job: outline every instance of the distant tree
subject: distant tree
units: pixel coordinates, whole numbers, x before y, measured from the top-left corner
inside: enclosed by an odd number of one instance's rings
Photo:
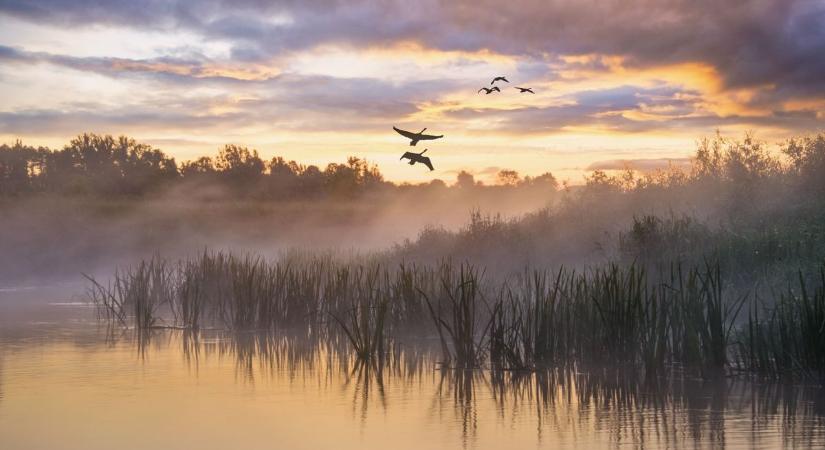
[[[725,141],[717,130],[716,137],[712,140],[705,138],[700,141],[693,162],[692,174],[694,178],[721,178],[724,172],[723,149]]]
[[[825,133],[798,139],[791,139],[781,146],[782,153],[786,155],[790,161],[789,174],[797,177],[797,187],[816,195],[823,200],[822,195],[825,191],[825,145]]]
[[[286,162],[283,157],[278,156],[273,158],[268,165],[268,193],[271,195],[283,195],[291,192],[297,189],[299,178],[304,169],[294,161]]]
[[[520,179],[518,172],[514,170],[507,169],[503,169],[498,172],[497,177],[498,184],[505,186],[515,186],[519,183]]]
[[[61,150],[48,153],[42,171],[45,189],[55,192],[84,194],[109,195],[125,194],[140,195],[178,177],[177,166],[174,159],[148,145],[138,143],[133,139],[125,137],[114,138],[108,135],[99,135],[87,133],[75,138]]]
[[[46,157],[49,153],[48,149],[25,146],[18,139],[13,146],[4,145],[0,146],[0,195],[20,195],[39,190],[41,187],[39,183]]]
[[[311,196],[315,196],[319,195],[323,192],[325,185],[325,180],[324,175],[318,167],[314,165],[310,165],[305,167],[299,176],[297,190],[304,195]]]
[[[522,182],[523,185],[530,187],[552,190],[554,191],[558,189],[559,185],[557,179],[549,172],[544,173],[535,177],[526,176]]]
[[[242,187],[246,188],[259,183],[261,178],[264,174],[265,168],[265,163],[259,156],[257,150],[250,150],[246,147],[229,144],[224,147],[220,152],[215,162],[215,166],[221,177],[227,180],[236,187]]]
[[[622,190],[622,181],[617,177],[608,175],[604,170],[595,170],[589,175],[585,176],[585,192],[591,194],[601,194],[611,192],[617,192]]]
[[[375,165],[371,165],[364,159],[353,157],[349,157],[346,164],[340,164],[332,163],[328,165],[324,172],[325,184],[328,193],[340,196],[353,196],[368,190],[373,190],[386,184],[383,179],[383,176]]]
[[[214,164],[212,158],[204,156],[196,159],[196,160],[184,162],[181,166],[181,174],[185,177],[199,176],[216,173],[216,169]]]
[[[332,195],[345,196],[350,196],[355,195],[358,189],[358,174],[353,168],[346,164],[329,163],[323,173],[325,182],[325,190]]]
[[[474,177],[472,174],[464,170],[463,170],[458,173],[457,177],[456,186],[462,189],[470,189],[476,186]]]
[[[140,144],[131,139],[124,137],[119,137],[116,144],[116,157],[115,164],[121,167],[121,174],[122,178],[120,192],[135,195],[141,194],[174,180],[179,176],[177,165],[174,159],[165,155],[164,153],[145,144]]]
[[[442,180],[437,178],[432,180],[427,184],[427,185],[429,189],[437,190],[446,189],[447,187],[446,183]]]
[[[761,178],[777,174],[780,168],[780,164],[769,152],[767,146],[764,142],[758,141],[748,134],[742,142],[730,141],[725,156],[725,171],[728,178],[738,185],[756,183]]]
[[[348,164],[359,173],[359,183],[366,189],[371,189],[383,186],[385,183],[383,176],[376,165],[370,165],[366,159],[362,159],[355,157],[348,157]]]

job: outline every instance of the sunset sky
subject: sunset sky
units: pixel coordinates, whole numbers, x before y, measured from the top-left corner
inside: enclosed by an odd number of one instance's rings
[[[214,153],[226,142],[254,146],[267,159],[275,155],[321,165],[353,155],[369,158],[392,180],[452,179],[463,168],[486,180],[503,167],[534,175],[550,170],[561,179],[579,180],[585,169],[621,167],[621,160],[641,160],[639,166],[654,167],[666,158],[685,158],[694,151],[697,139],[719,131],[738,138],[747,130],[772,143],[825,128],[825,0],[563,1],[280,1],[0,0],[0,143],[22,138],[25,143],[58,147],[81,132],[125,134],[161,148],[181,160]],[[418,150],[428,149],[437,171],[406,165],[397,158],[409,148],[406,140],[393,132],[392,126],[447,135],[439,141],[418,143]],[[500,94],[482,95],[475,92],[499,74],[510,79]],[[512,86],[533,87],[537,94],[519,94]]]

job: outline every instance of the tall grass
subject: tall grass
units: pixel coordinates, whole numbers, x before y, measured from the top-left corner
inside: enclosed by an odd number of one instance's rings
[[[669,276],[650,276],[645,268],[635,264],[598,266],[580,271],[561,269],[554,272],[532,269],[506,279],[490,277],[474,266],[444,261],[437,265],[409,265],[389,266],[361,260],[340,260],[330,257],[290,256],[271,261],[257,257],[205,252],[197,258],[172,264],[157,257],[115,274],[114,280],[105,286],[91,279],[90,295],[97,305],[100,318],[114,324],[144,329],[172,326],[190,330],[209,328],[266,333],[291,328],[348,345],[360,360],[381,359],[403,338],[438,339],[445,367],[468,369],[484,368],[520,371],[579,364],[640,367],[650,379],[677,367],[709,377],[734,369],[773,375],[785,373],[825,376],[825,272],[821,272],[818,286],[813,288],[800,274],[799,288],[781,295],[775,306],[763,305],[729,289],[719,264],[711,261],[689,268],[673,263]],[[745,304],[750,305],[747,320],[737,320]]]
[[[158,326],[159,315],[161,308],[170,306],[175,300],[176,273],[171,269],[166,261],[158,257],[154,257],[148,261],[141,261],[137,266],[115,274],[113,283],[105,287],[90,277],[86,276],[92,283],[89,293],[92,301],[98,306],[99,316],[109,320],[125,325],[127,317],[131,317],[137,329],[146,329]]]
[[[478,366],[482,358],[481,341],[487,330],[479,331],[479,322],[481,317],[480,274],[474,267],[462,264],[457,274],[448,266],[442,266],[441,282],[442,291],[435,304],[425,292],[421,291],[423,295],[442,344],[445,362],[452,363],[461,368],[474,368]]]
[[[739,367],[764,376],[779,377],[798,375],[823,381],[825,377],[825,265],[818,273],[818,284],[812,289],[800,271],[797,291],[790,287],[773,306],[762,304],[755,300],[752,304],[746,327],[738,332],[740,341],[738,356]]]
[[[332,314],[332,316],[341,327],[349,340],[359,359],[366,360],[374,358],[383,359],[385,347],[385,327],[389,301],[378,285],[379,268],[366,272],[362,268],[357,272],[355,298],[351,306],[342,315]]]

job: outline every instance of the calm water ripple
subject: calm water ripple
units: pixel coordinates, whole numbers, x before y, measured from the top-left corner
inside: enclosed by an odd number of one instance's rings
[[[98,327],[86,305],[67,303],[31,307],[23,311],[0,310],[7,317],[0,320],[0,449],[64,449],[389,448],[824,448],[825,440],[825,395],[819,386],[758,383],[737,379],[709,381],[680,378],[641,384],[635,374],[613,370],[561,370],[533,373],[440,370],[430,342],[413,340],[393,347],[385,365],[356,363],[344,342],[332,342],[313,336],[204,333],[161,331],[142,335],[120,330],[114,332]]]

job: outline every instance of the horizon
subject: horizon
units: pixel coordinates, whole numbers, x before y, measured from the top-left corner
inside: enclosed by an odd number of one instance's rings
[[[611,162],[691,157],[697,140],[717,132],[738,139],[747,131],[772,144],[791,137],[821,131],[825,122],[825,66],[816,60],[825,50],[825,33],[818,25],[825,16],[825,4],[810,1],[733,3],[720,7],[709,2],[604,2],[595,7],[573,2],[525,2],[520,9],[465,8],[461,4],[425,4],[419,12],[404,10],[399,3],[340,2],[334,3],[180,2],[172,6],[162,2],[116,3],[100,7],[86,2],[41,1],[0,3],[0,92],[6,101],[0,110],[0,141],[57,147],[83,132],[129,136],[159,148],[181,161],[213,153],[226,143],[257,148],[264,159],[276,155],[320,166],[355,154],[379,165],[388,180],[416,182],[451,178],[462,169],[482,178],[498,169],[511,169],[528,176],[550,171],[561,180],[580,180],[586,168]],[[418,144],[428,149],[437,171],[430,173],[397,160],[410,146],[391,126],[446,135],[443,139]],[[477,94],[498,75],[508,76],[501,93]],[[515,86],[532,87],[537,94],[519,94]]]

